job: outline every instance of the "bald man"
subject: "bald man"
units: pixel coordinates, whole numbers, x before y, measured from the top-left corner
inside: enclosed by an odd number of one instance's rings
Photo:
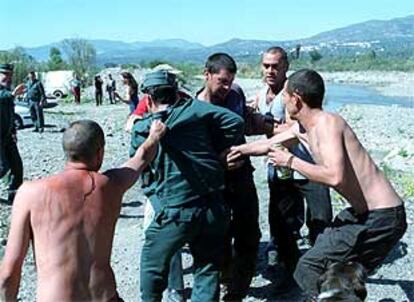
[[[120,211],[123,194],[134,184],[142,171],[153,159],[157,151],[158,142],[165,132],[165,127],[159,120],[152,123],[149,136],[136,152],[134,156],[119,168],[99,173],[104,155],[104,132],[97,123],[87,120],[73,122],[63,135],[63,147],[67,160],[64,170],[58,174],[42,179],[24,183],[18,191],[12,212],[11,225],[5,255],[0,268],[0,301],[16,301],[23,261],[30,242],[33,244],[38,278],[37,283],[37,301],[123,301],[118,297],[114,274],[110,265],[111,252],[115,227]]]

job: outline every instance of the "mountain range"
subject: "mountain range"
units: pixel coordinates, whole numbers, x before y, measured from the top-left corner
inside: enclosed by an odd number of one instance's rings
[[[217,52],[226,52],[232,55],[239,61],[254,61],[262,51],[269,47],[276,45],[282,46],[289,51],[293,51],[300,44],[301,54],[314,50],[325,56],[355,56],[374,51],[378,55],[382,55],[402,57],[414,57],[414,15],[384,21],[380,20],[373,20],[323,32],[308,38],[293,40],[272,40],[274,41],[233,39],[226,42],[210,46],[205,46],[199,43],[190,42],[182,39],[174,39],[156,40],[148,42],[135,42],[129,43],[121,41],[103,40],[87,40],[96,48],[98,64],[113,63],[117,64],[124,63],[139,63],[145,61],[157,60],[175,62],[187,62],[202,63],[208,55]],[[62,48],[62,41],[34,48],[26,48],[27,53],[39,61],[48,60],[50,48],[55,47]]]

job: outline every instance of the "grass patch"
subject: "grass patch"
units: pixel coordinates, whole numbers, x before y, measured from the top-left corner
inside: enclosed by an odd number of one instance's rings
[[[414,198],[414,175],[405,175],[401,177],[401,182],[404,189],[404,197],[409,199]]]
[[[395,186],[399,194],[403,196],[403,198],[407,199],[411,199],[414,198],[414,175],[410,173],[406,173],[396,170],[393,169],[386,164],[381,164],[380,167],[384,174]]]
[[[404,158],[407,158],[409,156],[408,151],[404,149],[400,149],[400,152],[399,150],[398,155]]]

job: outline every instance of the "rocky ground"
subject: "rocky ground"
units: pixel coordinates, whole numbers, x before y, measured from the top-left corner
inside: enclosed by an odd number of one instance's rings
[[[342,109],[341,113],[354,128],[358,136],[377,162],[386,172],[396,185],[400,194],[405,196],[409,226],[408,230],[402,241],[387,259],[386,263],[368,280],[369,295],[367,301],[397,302],[402,301],[414,301],[414,257],[412,249],[414,241],[414,230],[412,226],[414,219],[414,181],[411,174],[414,167],[414,153],[413,146],[414,124],[413,119],[414,109],[373,106],[349,106]],[[101,124],[106,134],[106,152],[103,170],[121,164],[128,157],[129,135],[123,130],[128,110],[125,104],[109,105],[107,101],[104,106],[97,108],[90,103],[77,106],[70,104],[62,104],[47,111],[46,116],[47,129],[44,134],[33,133],[31,128],[19,130],[19,147],[24,165],[25,181],[55,173],[63,167],[64,160],[61,148],[62,129],[72,120],[88,118],[93,119]],[[121,297],[128,301],[137,301],[139,294],[139,266],[140,248],[143,242],[142,222],[144,199],[137,184],[124,197],[121,215],[117,225],[114,243],[112,261]],[[267,187],[263,158],[257,158],[253,160],[256,168],[255,178],[260,200],[260,220],[262,235],[257,273],[253,281],[250,293],[246,301],[298,301],[301,294],[297,288],[282,296],[273,294],[271,284],[265,273],[265,265],[264,250],[269,238],[267,222]],[[25,260],[19,297],[21,301],[34,301],[36,273],[31,253]],[[0,203],[0,251],[2,255],[6,241],[10,212],[10,207]],[[346,206],[335,193],[334,203],[336,212]],[[186,288],[191,288],[191,275],[186,274]],[[189,267],[191,263],[190,256],[185,255],[185,266]],[[4,185],[0,180],[1,197],[5,198]],[[254,87],[248,86],[246,91],[253,91]],[[250,82],[257,86],[257,80]],[[243,88],[245,83],[241,81]]]

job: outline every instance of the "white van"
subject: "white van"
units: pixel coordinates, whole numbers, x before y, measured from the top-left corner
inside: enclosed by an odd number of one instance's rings
[[[41,73],[40,78],[44,86],[46,95],[48,97],[60,98],[65,97],[69,94],[70,88],[70,82],[73,78],[73,71],[67,70],[62,70],[58,71],[53,71],[45,72]]]

